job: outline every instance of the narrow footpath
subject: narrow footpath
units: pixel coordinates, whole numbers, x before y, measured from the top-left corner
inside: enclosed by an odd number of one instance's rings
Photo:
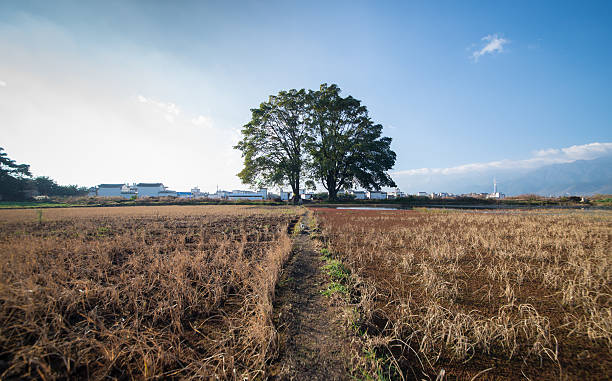
[[[322,261],[310,236],[310,223],[308,213],[302,220],[302,232],[295,238],[292,255],[285,268],[277,289],[274,307],[274,322],[279,332],[280,342],[279,356],[268,368],[269,379],[278,380],[350,380],[350,341],[343,322],[343,308],[334,304],[332,298],[322,295],[321,291],[327,287],[329,279],[322,269]]]

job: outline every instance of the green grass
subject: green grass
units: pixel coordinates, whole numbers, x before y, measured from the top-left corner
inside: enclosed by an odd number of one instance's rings
[[[328,249],[324,248],[321,251],[321,260],[326,261],[322,268],[330,278],[330,282],[327,288],[321,291],[322,294],[326,296],[331,296],[335,294],[338,294],[344,297],[349,297],[349,292],[348,285],[350,278],[350,271],[345,267],[341,261],[332,258],[332,256]]]
[[[592,201],[597,205],[610,206],[612,206],[612,198],[606,198],[604,199],[600,199]]]
[[[347,296],[349,291],[348,290],[346,286],[340,283],[334,282],[332,281],[325,290],[321,290],[321,293],[326,296],[331,296],[335,294],[339,294],[343,296]]]
[[[338,260],[334,259],[327,259],[326,262],[327,262],[323,267],[324,271],[329,275],[332,282],[336,282],[345,283],[348,279],[350,277],[350,273],[348,269]]]
[[[61,203],[47,202],[25,201],[21,202],[9,201],[0,201],[0,209],[28,208],[44,208],[65,207],[74,206],[73,204]]]

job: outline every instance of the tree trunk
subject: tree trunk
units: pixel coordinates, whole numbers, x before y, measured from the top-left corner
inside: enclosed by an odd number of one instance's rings
[[[299,176],[298,178],[294,184],[290,184],[292,185],[293,197],[293,203],[294,205],[298,205],[301,199],[301,197],[299,193]]]
[[[335,188],[330,188],[330,190],[328,190],[328,200],[331,201],[337,201],[337,192]]]
[[[337,201],[337,194],[335,177],[331,176],[327,176],[326,187],[327,185],[328,195],[328,200],[331,201]]]

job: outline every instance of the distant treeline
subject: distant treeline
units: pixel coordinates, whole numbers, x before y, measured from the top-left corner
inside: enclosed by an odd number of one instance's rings
[[[62,186],[50,178],[45,176],[33,177],[27,164],[18,164],[13,160],[8,157],[3,148],[0,147],[0,199],[3,200],[17,201],[28,200],[40,195],[49,196],[79,196],[87,194],[87,188],[74,185]]]

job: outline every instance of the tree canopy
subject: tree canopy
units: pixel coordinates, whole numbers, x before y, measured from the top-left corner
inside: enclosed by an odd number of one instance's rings
[[[23,164],[18,164],[7,156],[7,154],[1,146],[0,148],[0,199],[10,199],[14,200],[23,198],[24,191],[28,183],[23,179],[31,177],[29,165]]]
[[[0,149],[0,176],[8,176],[20,178],[25,177],[31,177],[29,165],[23,164],[18,164],[12,159],[8,158],[7,154],[1,146]]]
[[[281,91],[277,96],[270,96],[268,101],[260,104],[259,108],[251,109],[253,119],[242,128],[243,139],[233,148],[240,150],[244,159],[244,168],[237,176],[245,183],[258,186],[267,185],[281,185],[289,184],[294,194],[294,202],[298,201],[301,181],[306,169],[305,164],[305,143],[308,135],[309,125],[307,91],[293,89],[288,91]]]
[[[381,137],[382,131],[382,125],[373,123],[368,115],[367,108],[358,100],[350,96],[344,98],[340,96],[340,88],[335,85],[322,84],[318,91],[311,92],[312,102],[312,122],[313,134],[308,146],[312,161],[313,175],[328,191],[330,200],[335,200],[339,190],[351,188],[357,184],[367,189],[374,189],[378,190],[383,186],[396,187],[395,183],[387,172],[395,164],[396,154],[390,149],[391,137]]]
[[[296,90],[282,91],[251,111],[253,119],[242,128],[242,139],[234,148],[240,150],[244,159],[244,168],[238,175],[244,183],[256,186],[289,184],[294,194],[294,202],[299,201],[300,186],[312,187],[315,182],[323,185],[327,189],[330,200],[335,200],[340,189],[348,189],[358,184],[365,188],[378,190],[383,186],[396,186],[387,172],[395,163],[396,155],[390,148],[391,138],[382,137],[382,126],[373,122],[368,115],[367,108],[351,96],[341,98],[339,86],[322,84],[317,91]]]
[[[53,180],[48,177],[39,176],[33,179],[30,170],[30,166],[26,164],[17,164],[14,160],[10,159],[2,147],[0,147],[0,199],[13,200],[22,200],[31,197],[32,193],[38,192],[43,195],[52,196],[73,196],[87,194],[87,189],[76,185],[71,185],[65,186],[59,185]]]

